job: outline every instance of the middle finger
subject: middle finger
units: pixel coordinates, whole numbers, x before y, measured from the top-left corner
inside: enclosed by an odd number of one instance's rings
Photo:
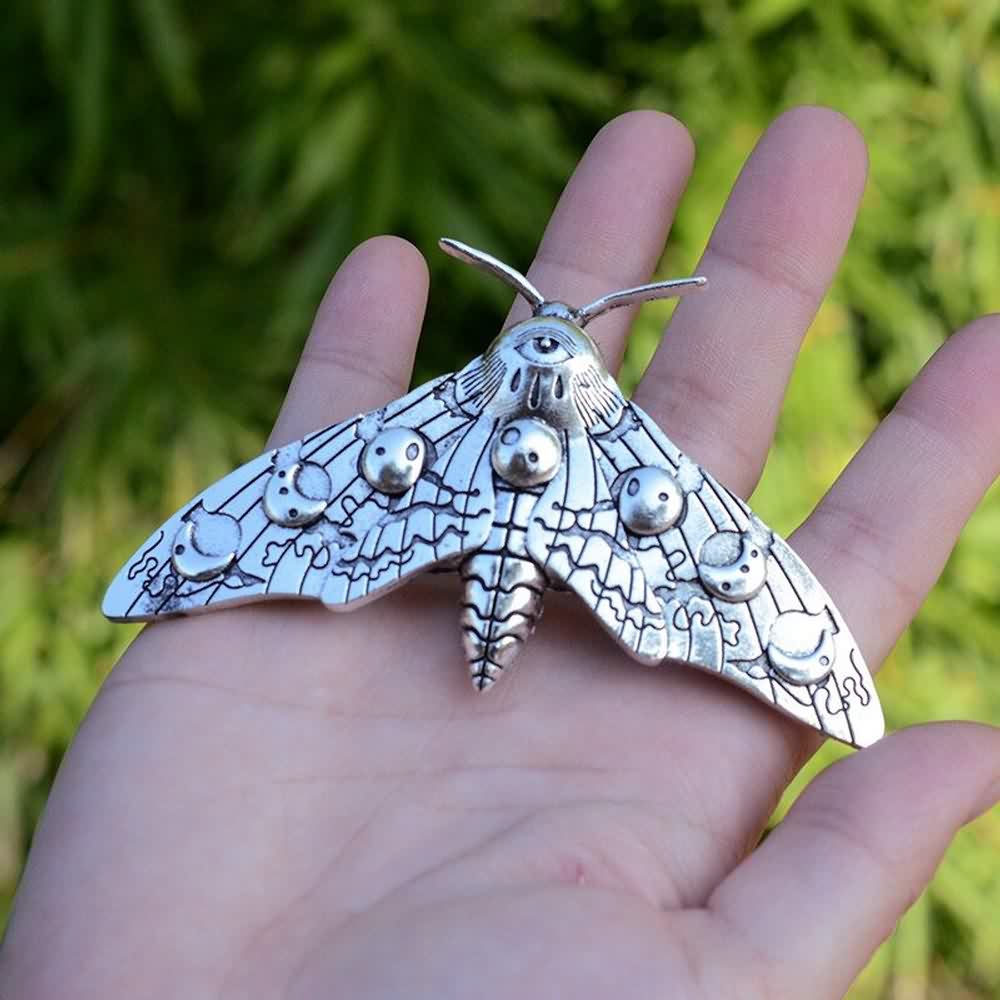
[[[710,278],[704,293],[683,299],[636,395],[637,400],[661,425],[669,437],[733,491],[746,497],[755,486],[767,455],[786,386],[801,341],[830,283],[850,233],[864,186],[867,160],[863,139],[849,120],[827,108],[801,107],[784,114],[767,131],[742,170],[696,272]]]
[[[656,266],[691,168],[694,146],[684,126],[668,115],[648,110],[628,112],[609,122],[594,138],[565,188],[548,223],[528,277],[547,299],[563,301],[572,306],[581,306],[603,294],[647,281]],[[587,331],[597,340],[612,373],[618,368],[634,309],[615,310]],[[529,315],[529,306],[520,297],[513,305],[505,327]]]

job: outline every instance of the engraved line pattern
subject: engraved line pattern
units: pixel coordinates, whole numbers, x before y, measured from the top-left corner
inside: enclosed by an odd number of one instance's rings
[[[120,618],[146,618],[273,596],[310,597],[335,608],[368,601],[424,569],[457,569],[462,580],[461,635],[472,682],[482,691],[506,672],[538,623],[545,589],[564,586],[574,592],[619,644],[642,662],[682,661],[725,678],[784,712],[839,739],[865,746],[881,735],[882,721],[874,686],[849,630],[824,589],[786,542],[767,528],[744,503],[678,449],[641,408],[623,399],[591,339],[555,311],[514,326],[459,372],[436,379],[379,409],[329,426],[254,459],[202,493],[152,535],[117,576],[105,601],[106,614]]]
[[[768,685],[770,702],[811,725],[853,742],[856,735],[846,706],[850,690],[859,690],[859,700],[869,693],[864,677],[855,665],[856,649],[846,648],[833,672],[824,681],[796,689],[774,673],[763,654],[757,656],[758,671],[743,671],[731,657],[730,646],[720,643],[721,660],[713,667],[760,696],[764,693],[758,685],[762,680]],[[768,563],[769,577],[762,592],[746,603],[760,650],[766,647],[771,623],[783,611],[832,606],[826,594],[785,543],[774,535]],[[666,556],[669,536],[677,536],[694,564],[704,537],[704,528],[694,529],[699,520],[706,517],[714,530],[746,530],[753,519],[747,506],[701,469],[704,475],[703,489],[687,495],[687,507],[681,524],[658,539]],[[594,438],[605,456],[620,473],[650,461],[648,446],[655,443],[660,460],[676,470],[678,451],[634,404],[628,405],[635,419],[624,413],[616,428]],[[715,609],[721,630],[727,603],[709,594],[705,595]],[[841,716],[847,732],[829,729],[836,724],[835,716]],[[838,615],[832,615],[839,633],[846,631]],[[791,603],[777,596],[777,586],[790,597]],[[668,628],[676,628],[676,623],[668,619]],[[816,595],[810,601],[807,593]]]

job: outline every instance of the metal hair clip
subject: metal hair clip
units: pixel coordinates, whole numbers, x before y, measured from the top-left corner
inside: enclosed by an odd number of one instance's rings
[[[579,308],[546,299],[524,275],[489,255],[451,239],[440,241],[445,252],[501,278],[532,304],[532,316],[499,334],[486,352],[457,373],[443,375],[376,411],[332,425],[254,459],[203,492],[152,536],[113,580],[102,607],[107,617],[121,621],[141,621],[272,598],[310,598],[336,611],[354,609],[432,567],[456,569],[464,583],[460,632],[474,687],[489,689],[511,665],[540,618],[545,591],[554,585],[574,592],[623,650],[642,663],[682,662],[719,675],[794,718],[840,741],[866,747],[884,733],[877,692],[855,641],[829,596],[798,556],[741,501],[674,445],[647,414],[623,396],[584,326],[612,308],[688,293],[707,284],[701,277],[654,283],[612,293]]]

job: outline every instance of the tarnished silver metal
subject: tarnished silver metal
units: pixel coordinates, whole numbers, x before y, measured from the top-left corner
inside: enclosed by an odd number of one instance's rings
[[[263,502],[266,514],[273,522],[288,527],[301,527],[316,521],[324,512],[329,502],[331,486],[330,476],[322,466],[315,463],[292,460],[284,465],[277,465],[265,489]]]
[[[765,531],[763,538],[755,537],[755,531],[749,530],[740,532],[725,530],[714,533],[705,539],[698,554],[698,573],[703,586],[714,596],[729,602],[747,601],[757,595],[765,585],[767,574],[767,555],[771,544],[770,533]]]
[[[200,581],[211,579],[226,572],[236,559],[241,539],[240,523],[227,513],[210,513],[200,505],[195,505],[181,521],[174,536],[170,555],[171,566],[176,573],[187,580]]]
[[[502,480],[515,487],[530,487],[547,483],[557,472],[562,460],[562,445],[557,431],[545,421],[535,418],[518,418],[508,422],[500,429],[493,442],[491,456],[493,469]]]
[[[513,288],[529,302],[535,315],[556,317],[571,321],[581,329],[594,318],[612,309],[629,306],[652,300],[680,296],[707,284],[707,278],[700,276],[649,283],[607,294],[582,307],[574,308],[557,301],[545,300],[543,295],[523,274],[491,255],[454,239],[444,238],[439,241],[440,247],[448,254],[499,278]]]
[[[480,550],[462,561],[460,571],[464,586],[461,620],[463,646],[473,683],[480,691],[490,687],[513,661],[523,644],[530,636],[541,614],[544,591],[548,586],[543,570],[531,559],[526,546],[526,534],[530,517],[538,498],[538,493],[516,492],[498,483],[492,529]]]
[[[361,471],[370,486],[387,495],[402,495],[415,484],[423,470],[427,455],[426,443],[419,433],[404,427],[389,427],[377,432],[364,448],[361,458]]]
[[[681,517],[684,507],[684,493],[677,479],[665,469],[657,466],[647,466],[637,468],[625,474],[624,480],[611,489],[615,492],[617,487],[619,512],[624,528],[633,534],[642,536],[659,535],[674,526]]]
[[[454,239],[441,238],[438,245],[445,253],[482,270],[498,278],[516,290],[532,307],[535,312],[546,305],[544,296],[529,280],[526,276],[493,256]]]
[[[804,686],[822,682],[834,669],[837,647],[834,637],[836,625],[828,611],[813,614],[803,611],[788,611],[779,615],[772,628],[766,652],[770,666],[785,679],[795,685]]]
[[[376,411],[332,425],[251,461],[202,493],[150,538],[116,576],[104,601],[104,613],[114,620],[146,620],[270,598],[312,598],[337,611],[359,607],[430,567],[457,569],[464,584],[460,631],[472,681],[480,691],[493,685],[511,665],[539,621],[545,589],[556,585],[574,593],[620,646],[641,663],[683,662],[728,680],[780,710],[838,740],[864,747],[881,737],[884,728],[877,694],[854,638],[824,589],[795,553],[741,501],[677,448],[642,409],[624,398],[584,325],[610,308],[697,290],[704,278],[656,283],[606,295],[581,308],[545,299],[526,277],[489,255],[455,241],[441,241],[447,252],[506,281],[530,302],[533,316],[500,333],[484,354],[456,373],[442,376]]]

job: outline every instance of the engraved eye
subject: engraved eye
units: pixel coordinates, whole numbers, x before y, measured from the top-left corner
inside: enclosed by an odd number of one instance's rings
[[[559,364],[569,359],[571,355],[568,349],[554,337],[542,334],[534,337],[517,346],[517,351],[529,361],[539,364]]]

